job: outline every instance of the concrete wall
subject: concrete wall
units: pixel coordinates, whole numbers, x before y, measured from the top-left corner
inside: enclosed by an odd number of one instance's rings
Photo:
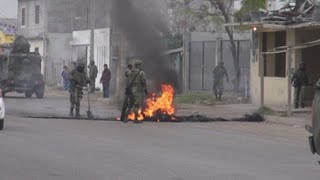
[[[71,60],[72,56],[72,51],[71,47],[70,42],[72,38],[72,35],[68,33],[49,33],[48,36],[48,49],[47,60],[46,64],[47,72],[46,77],[47,75],[47,80],[54,84],[61,82],[61,74],[63,65],[67,65]]]
[[[43,37],[43,33],[46,28],[47,15],[46,2],[45,0],[37,0],[29,1],[19,0],[18,7],[18,12],[19,26],[18,31],[17,33],[24,36],[28,38],[36,38]],[[40,7],[40,20],[39,24],[35,24],[35,6],[36,6],[39,5]],[[22,18],[22,8],[25,8],[26,16],[26,22],[25,26],[21,26]]]

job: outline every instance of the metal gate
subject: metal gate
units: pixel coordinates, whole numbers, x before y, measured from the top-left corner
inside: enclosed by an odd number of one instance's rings
[[[222,60],[224,63],[229,75],[230,81],[229,83],[225,82],[225,91],[232,91],[234,88],[235,76],[235,72],[233,60],[232,55],[230,48],[230,41],[203,41],[199,42],[191,42],[190,46],[189,77],[189,91],[212,91],[213,85],[213,76],[212,72],[217,63],[217,59]],[[236,41],[237,51],[238,56],[240,63],[241,78],[240,85],[240,91],[245,92],[249,92],[250,62],[250,41],[246,40],[247,41],[241,40],[243,41]]]

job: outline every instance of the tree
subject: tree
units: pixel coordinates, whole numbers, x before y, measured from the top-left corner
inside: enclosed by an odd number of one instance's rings
[[[235,18],[239,21],[241,20],[241,17],[245,15],[250,13],[259,11],[260,8],[264,9],[266,6],[266,0],[243,0],[241,3],[241,9],[235,14]]]

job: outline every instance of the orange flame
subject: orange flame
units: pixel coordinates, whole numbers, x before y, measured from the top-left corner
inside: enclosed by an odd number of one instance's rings
[[[156,112],[159,112],[163,114],[170,115],[174,115],[175,111],[175,109],[173,105],[174,93],[174,88],[172,87],[174,86],[162,84],[164,85],[161,85],[162,93],[159,97],[155,97],[157,96],[154,94],[149,98],[148,98],[146,102],[147,108],[142,112],[142,110],[139,110],[138,118],[137,119],[141,121],[145,118],[143,117],[147,117],[149,118],[154,117]],[[135,119],[135,115],[136,114],[132,113],[128,116],[128,119],[133,120]]]

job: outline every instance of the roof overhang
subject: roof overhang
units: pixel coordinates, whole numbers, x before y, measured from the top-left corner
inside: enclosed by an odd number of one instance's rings
[[[320,22],[314,22],[316,21],[301,23],[297,24],[283,25],[279,24],[275,24],[275,22],[261,21],[258,21],[254,22],[246,22],[234,23],[224,24],[225,27],[235,27],[252,29],[253,28],[257,28],[256,32],[269,32],[282,31],[300,29],[320,29]]]

